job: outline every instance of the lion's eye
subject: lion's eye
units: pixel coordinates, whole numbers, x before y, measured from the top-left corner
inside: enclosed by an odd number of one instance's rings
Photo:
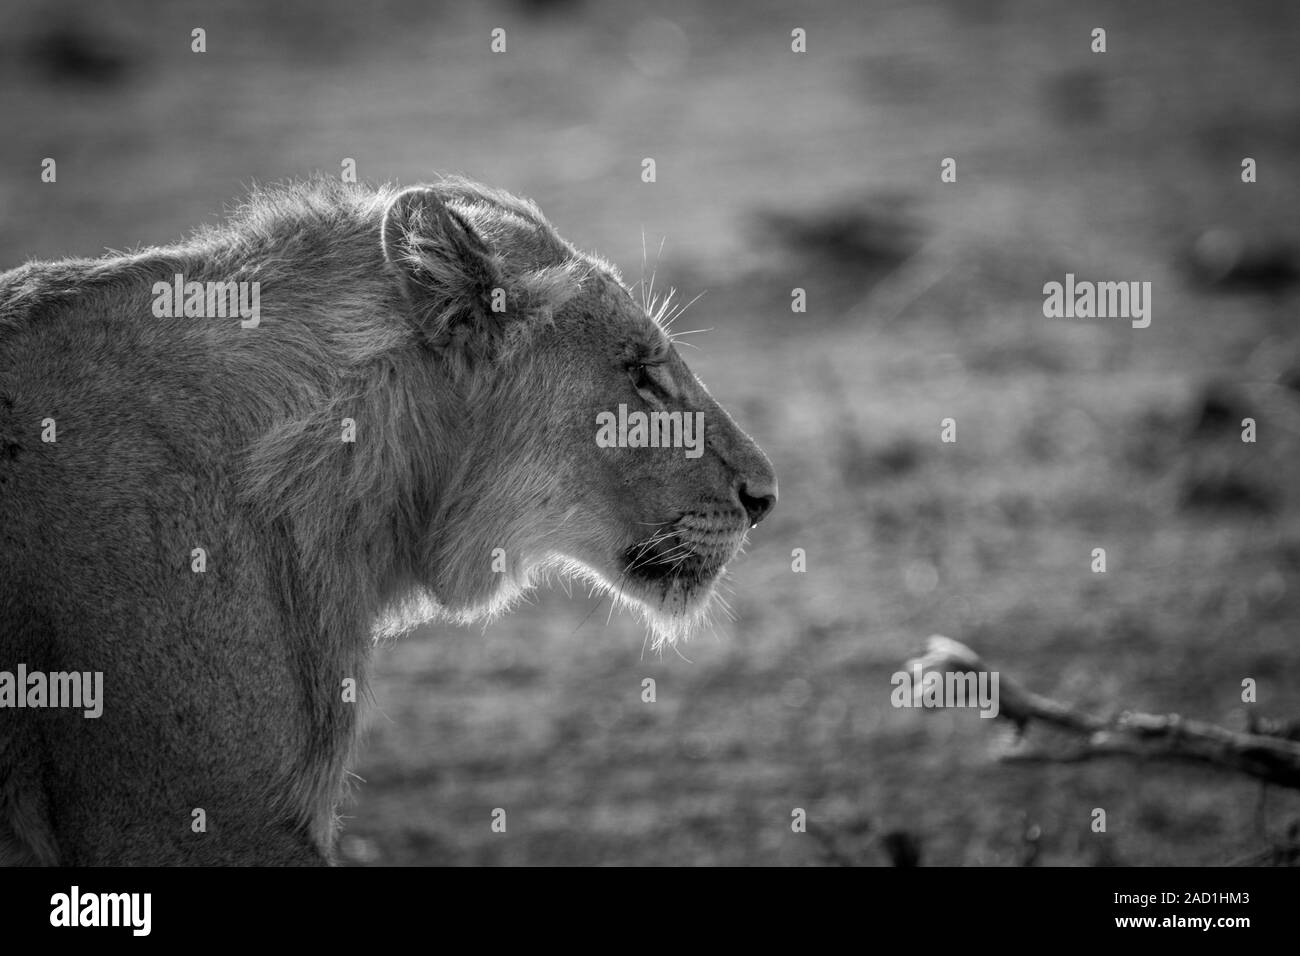
[[[647,356],[639,360],[627,362],[626,368],[633,386],[639,391],[651,391],[661,393],[665,391],[665,383],[650,370],[666,363],[666,356],[663,360],[656,356]]]

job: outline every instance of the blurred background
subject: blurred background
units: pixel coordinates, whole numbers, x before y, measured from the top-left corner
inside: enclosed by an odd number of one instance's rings
[[[676,652],[650,653],[641,624],[597,599],[556,587],[487,629],[432,625],[376,650],[369,727],[341,848],[348,864],[1217,864],[1263,857],[1294,842],[1300,795],[1204,768],[1105,763],[1022,767],[993,760],[1000,730],[972,713],[892,709],[890,677],[931,633],[953,636],[1035,690],[1098,711],[1171,711],[1241,727],[1244,715],[1300,719],[1300,508],[1294,483],[1300,458],[1299,218],[1300,6],[1290,2],[741,2],[258,3],[7,0],[0,12],[0,265],[168,242],[215,218],[252,183],[339,171],[350,157],[362,181],[412,183],[455,172],[535,198],[565,237],[696,301],[677,327],[702,329],[685,358],[776,463],[782,500],[733,569],[726,593],[733,615]],[[1151,281],[1154,321],[1044,319],[1042,286],[1070,272],[1082,279]],[[939,421],[957,420],[958,442],[940,444]],[[40,183],[42,158],[57,159],[57,184]],[[1244,677],[1258,681],[1258,704],[1240,703]],[[1092,548],[1107,549],[1108,573],[1090,572]],[[1258,420],[1258,442],[1240,441],[1242,417]],[[791,832],[793,808],[807,810],[810,833]],[[808,312],[791,313],[792,288],[807,289]],[[489,829],[495,807],[508,810],[507,835]],[[1107,30],[1107,53],[1090,52],[1092,28]],[[1258,182],[1241,182],[1242,157],[1257,160]],[[944,157],[957,159],[957,182],[939,182]],[[207,53],[190,52],[194,27],[207,30]],[[807,30],[807,53],[791,53],[793,28]],[[1095,807],[1107,810],[1107,833],[1090,831]],[[792,549],[806,550],[807,573],[791,572]],[[495,27],[506,30],[507,52],[489,52]],[[641,182],[643,158],[656,160],[657,183]],[[657,702],[641,701],[642,679],[656,679]]]

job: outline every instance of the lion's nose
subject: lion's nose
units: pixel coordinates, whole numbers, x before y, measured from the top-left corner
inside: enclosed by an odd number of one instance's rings
[[[759,478],[757,479],[743,479],[738,489],[739,499],[746,512],[751,527],[755,526],[771,512],[777,501],[777,487],[775,478]]]

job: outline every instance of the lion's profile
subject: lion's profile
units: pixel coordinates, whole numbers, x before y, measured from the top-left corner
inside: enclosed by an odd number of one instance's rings
[[[398,192],[318,182],[259,191],[226,223],[180,244],[111,258],[29,264],[0,276],[0,672],[103,672],[103,716],[88,720],[76,709],[0,707],[0,859],[51,864],[328,862],[359,697],[344,690],[363,682],[372,634],[440,612],[465,621],[501,610],[548,567],[587,576],[644,611],[660,640],[684,633],[707,605],[715,579],[777,497],[772,466],[695,379],[658,323],[632,298],[610,266],[563,241],[532,203],[457,179]],[[622,411],[703,413],[703,453],[694,458],[673,447],[598,447],[596,420]],[[179,276],[197,283],[258,283],[261,320],[249,329],[236,318],[156,314],[156,290]]]

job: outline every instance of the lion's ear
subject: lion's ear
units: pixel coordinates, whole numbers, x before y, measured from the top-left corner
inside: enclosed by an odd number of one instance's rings
[[[502,261],[474,230],[465,217],[445,204],[432,188],[414,187],[396,195],[385,211],[381,232],[384,257],[397,274],[414,312],[413,318],[429,342],[438,346],[461,344],[479,336],[492,336],[498,323],[491,310],[493,290],[501,286]]]

